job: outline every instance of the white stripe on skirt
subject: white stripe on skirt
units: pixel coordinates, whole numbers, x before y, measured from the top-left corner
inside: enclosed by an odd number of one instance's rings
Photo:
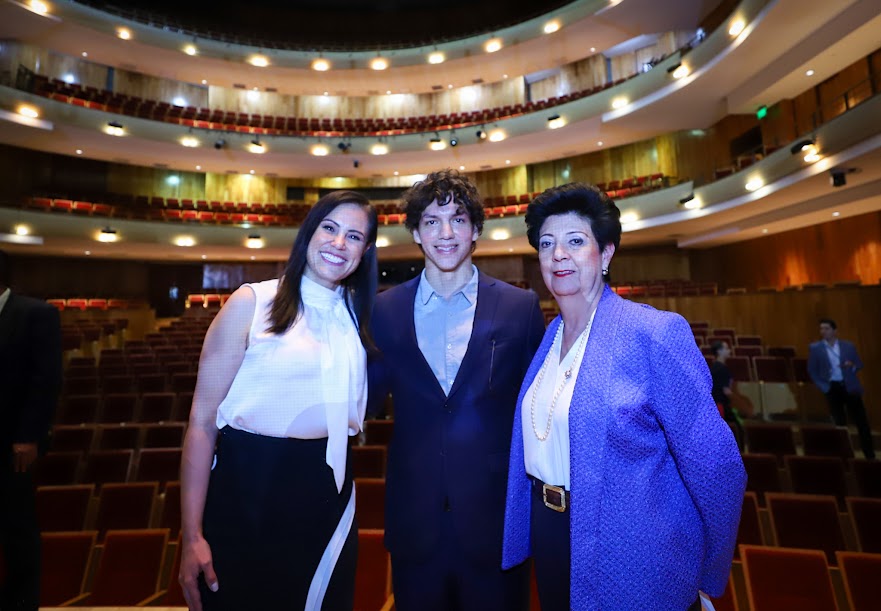
[[[355,513],[355,487],[353,483],[350,498],[337,526],[324,551],[312,580],[308,593],[305,606],[305,611],[320,611],[330,581],[336,564],[353,525]]]

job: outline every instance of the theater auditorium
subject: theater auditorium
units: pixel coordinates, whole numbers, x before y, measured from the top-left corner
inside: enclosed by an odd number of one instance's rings
[[[620,207],[623,235],[609,272],[611,289],[625,299],[680,313],[710,366],[714,341],[729,343],[734,407],[742,414],[742,457],[749,476],[728,587],[713,603],[717,610],[877,610],[881,588],[881,466],[864,456],[855,425],[834,426],[825,397],[808,375],[808,351],[823,317],[836,320],[840,337],[853,342],[863,362],[863,396],[876,448],[881,442],[881,3],[864,0],[553,0],[537,3],[520,0],[420,0],[205,3],[10,0],[0,3],[0,243],[11,261],[13,291],[49,302],[61,316],[64,377],[47,453],[33,467],[42,544],[41,608],[186,607],[177,578],[181,547],[180,464],[203,340],[212,320],[240,284],[279,277],[309,207],[332,190],[347,189],[365,194],[378,211],[379,291],[419,276],[425,264],[399,206],[402,192],[433,171],[451,167],[479,188],[487,218],[473,258],[480,271],[538,294],[546,323],[559,314],[526,237],[525,209],[544,189],[572,182],[594,183]],[[383,544],[387,447],[394,434],[394,396],[383,418],[367,420],[362,434],[351,438],[359,545],[354,608],[363,611],[394,610],[389,554]]]

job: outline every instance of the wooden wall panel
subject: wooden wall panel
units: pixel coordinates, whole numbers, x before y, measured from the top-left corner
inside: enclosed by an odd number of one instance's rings
[[[185,101],[187,106],[198,107],[207,107],[209,99],[207,87],[169,79],[160,78],[125,70],[116,70],[114,76],[114,92],[147,99],[165,102],[171,104],[175,98],[180,97]]]
[[[870,88],[866,86],[869,76],[869,63],[867,58],[863,58],[841,70],[818,86],[823,122],[828,121],[842,113],[871,94]]]
[[[46,257],[11,255],[12,288],[24,294],[44,298],[94,297],[145,299],[148,291],[147,267],[143,262],[99,259],[81,259],[65,257]]]
[[[606,73],[605,56],[598,54],[560,67],[559,73],[529,84],[531,100],[536,101],[559,96],[573,92],[588,89],[605,84],[607,77]]]
[[[130,166],[119,164],[108,164],[107,173],[107,191],[114,193],[159,196],[167,198],[190,199],[205,199],[205,174],[193,172],[186,172],[138,166]],[[177,176],[180,184],[174,185],[169,183],[169,177]]]
[[[475,185],[483,198],[504,195],[517,195],[530,193],[527,166],[522,165],[503,169],[486,171],[468,175]]]
[[[4,41],[0,48],[0,71],[10,70],[10,75],[14,80],[19,64],[34,72],[51,78],[62,79],[67,75],[73,75],[76,83],[101,89],[105,88],[107,83],[108,68],[88,61],[82,58],[58,54],[46,49],[13,41]]]
[[[792,142],[798,137],[795,120],[795,106],[793,100],[782,100],[770,108],[767,117],[759,122],[762,132],[762,140],[765,147],[782,147]]]
[[[726,286],[753,289],[764,287],[783,287],[808,283],[829,283],[858,280],[864,284],[877,284],[881,278],[881,212],[875,212],[707,250],[691,251],[691,266],[693,279],[699,281],[717,281]]]
[[[282,178],[261,176],[246,174],[220,174],[208,173],[205,178],[205,198],[209,200],[242,202],[249,203],[272,203],[285,202],[288,181]]]
[[[691,276],[689,254],[683,250],[672,247],[645,248],[633,250],[627,248],[627,238],[626,233],[622,238],[621,249],[614,255],[610,268],[610,274],[615,283],[639,283],[656,280],[675,279],[689,280]]]

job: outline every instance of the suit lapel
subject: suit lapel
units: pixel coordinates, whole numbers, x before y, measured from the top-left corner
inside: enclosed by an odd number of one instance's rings
[[[499,299],[498,291],[494,287],[496,280],[478,271],[478,294],[471,334],[466,352],[448,396],[452,397],[463,384],[469,372],[477,370],[477,364],[490,357],[487,353],[491,348],[493,325],[497,310]]]
[[[406,361],[413,363],[421,372],[416,375],[429,379],[435,393],[441,397],[445,396],[443,389],[419,347],[415,326],[415,302],[421,277],[421,274],[407,284],[400,297],[406,302],[395,307],[395,311],[402,311],[406,317],[406,331],[407,335],[405,345],[410,347],[412,354]]]

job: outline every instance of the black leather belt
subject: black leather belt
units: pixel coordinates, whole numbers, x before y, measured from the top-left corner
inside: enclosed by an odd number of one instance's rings
[[[529,478],[531,480],[533,488],[542,495],[542,499],[546,507],[558,512],[566,512],[570,504],[570,492],[561,487],[548,484],[530,475]]]

